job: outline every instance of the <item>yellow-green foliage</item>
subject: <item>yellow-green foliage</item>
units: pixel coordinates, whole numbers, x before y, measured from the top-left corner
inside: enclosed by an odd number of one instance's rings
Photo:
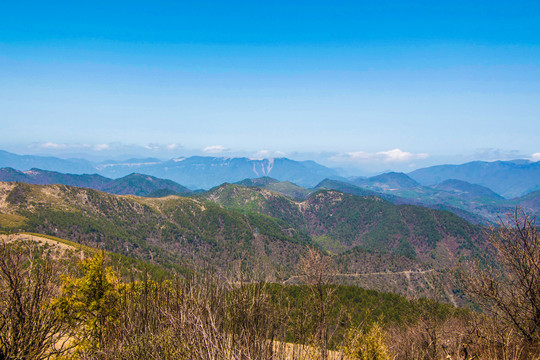
[[[24,217],[19,215],[11,214],[0,214],[0,228],[11,229],[17,228],[20,227],[25,224],[25,223],[27,219]]]
[[[85,275],[80,278],[74,278],[67,276],[63,277],[62,295],[52,302],[52,306],[56,308],[60,316],[70,323],[77,329],[76,338],[81,350],[92,348],[100,348],[108,328],[115,324],[118,316],[119,303],[121,298],[120,293],[121,286],[118,278],[111,268],[104,266],[104,252],[98,252],[95,256],[81,261],[80,265]]]
[[[378,323],[374,323],[369,329],[368,331],[364,331],[356,329],[350,330],[348,334],[348,343],[344,348],[344,353],[349,359],[372,360],[389,360],[388,351],[384,342],[384,332],[382,328]]]

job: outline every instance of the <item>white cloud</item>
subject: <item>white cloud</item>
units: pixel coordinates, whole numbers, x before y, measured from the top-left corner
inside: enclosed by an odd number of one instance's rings
[[[273,158],[278,158],[285,157],[286,155],[287,154],[281,151],[274,151],[263,149],[254,153],[250,158],[250,159],[255,160],[259,160]]]
[[[109,144],[97,144],[93,146],[93,150],[97,151],[101,151],[108,150],[111,148]]]
[[[332,159],[337,160],[348,160],[346,159],[355,160],[369,160],[373,158],[374,154],[361,151],[356,151],[358,152],[350,152],[333,156]]]
[[[68,147],[66,144],[61,144],[50,142],[45,142],[47,143],[40,144],[40,147],[47,149],[64,149]]]
[[[36,146],[43,149],[53,150],[74,149],[82,149],[91,147],[87,144],[71,143],[72,144],[60,143],[46,142],[44,143],[40,143],[36,145],[32,145],[31,147],[36,147]]]
[[[425,159],[430,156],[426,153],[414,153],[403,151],[397,148],[390,150],[377,152],[373,153],[361,151],[344,153],[336,155],[330,158],[332,161],[341,162],[349,162],[370,163],[374,162],[397,163],[404,163],[412,161]]]
[[[160,151],[172,151],[181,148],[181,145],[176,143],[164,144],[154,143],[150,143],[145,145],[140,146],[141,147],[147,150],[149,150],[153,152]],[[133,145],[129,147],[131,147],[135,148],[140,147],[137,145]]]
[[[471,158],[474,160],[484,160],[488,161],[499,160],[508,160],[522,158],[527,156],[522,155],[518,150],[509,150],[494,148],[480,148],[475,151]]]
[[[532,161],[537,162],[535,161],[540,161],[540,152],[539,152],[532,154],[530,158]]]
[[[221,153],[228,150],[227,148],[221,145],[211,145],[213,146],[208,146],[203,149],[204,154],[205,153],[216,154]]]
[[[425,153],[412,154],[414,153],[406,152],[396,148],[392,150],[379,152],[375,154],[379,156],[385,161],[388,162],[407,162],[418,159],[426,159],[429,155]]]
[[[251,159],[258,160],[262,160],[262,159],[270,157],[271,153],[269,150],[260,150],[258,151],[252,155]]]

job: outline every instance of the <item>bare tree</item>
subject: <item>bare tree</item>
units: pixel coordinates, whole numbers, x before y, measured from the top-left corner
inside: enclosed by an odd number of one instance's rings
[[[515,328],[525,341],[531,344],[539,344],[540,340],[540,248],[535,217],[527,214],[522,208],[517,208],[513,214],[509,215],[505,221],[501,221],[498,227],[492,228],[489,233],[489,242],[492,246],[493,254],[493,262],[488,259],[472,261],[469,267],[464,271],[463,284],[465,288],[486,310],[509,326]]]
[[[18,241],[14,243],[0,245],[0,359],[32,359],[37,360],[49,358],[52,354],[59,354],[67,349],[67,328],[59,319],[54,310],[48,305],[50,300],[59,292],[59,278],[55,262],[49,256],[38,253],[35,244],[26,244]]]
[[[333,273],[332,259],[328,256],[322,254],[313,248],[309,248],[300,262],[300,269],[311,292],[311,302],[315,308],[309,310],[314,317],[315,335],[315,339],[320,349],[320,355],[323,360],[328,359],[328,350],[330,338],[330,314],[335,301],[335,287],[331,286],[331,282]]]

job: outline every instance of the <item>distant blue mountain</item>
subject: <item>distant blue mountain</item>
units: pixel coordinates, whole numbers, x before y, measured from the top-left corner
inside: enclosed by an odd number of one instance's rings
[[[23,171],[29,170],[35,168],[66,173],[75,173],[79,174],[88,173],[96,173],[96,168],[92,162],[82,159],[62,159],[54,157],[29,155],[19,155],[0,150],[0,167],[8,167]]]
[[[134,171],[175,181],[193,189],[204,188],[208,189],[226,182],[237,182],[249,178],[258,178],[266,175],[281,181],[290,181],[301,186],[309,187],[313,186],[325,178],[338,177],[337,171],[318,164],[312,161],[305,161],[299,162],[284,158],[255,160],[246,158],[232,158],[192,156],[194,157],[172,159],[164,162],[153,163],[121,164],[102,164],[99,173],[111,177],[118,177]]]
[[[296,161],[285,158],[263,159],[212,157],[197,156],[177,158],[164,161],[156,158],[135,158],[123,161],[108,161],[97,163],[81,159],[61,159],[53,157],[14,154],[0,150],[0,167],[9,167],[17,170],[26,171],[34,168],[72,174],[97,174],[110,178],[119,178],[134,173],[144,174],[164,179],[168,179],[193,189],[208,189],[226,182],[232,183],[244,180],[268,176],[281,181],[288,181],[303,187],[312,188],[325,179],[348,181],[338,176],[337,171],[312,161]],[[508,199],[522,196],[534,191],[540,190],[540,162],[531,162],[526,160],[486,162],[477,161],[459,165],[442,165],[419,169],[407,174],[399,173],[389,173],[367,178],[358,178],[349,181],[354,185],[376,191],[395,192],[418,189],[429,192],[421,187],[438,185],[448,180],[459,180],[486,187]],[[445,187],[462,186],[455,182],[439,186]],[[469,187],[467,191],[475,193],[481,190]],[[456,188],[450,190],[455,193],[464,190]]]
[[[515,160],[513,161],[497,161],[493,162],[475,161],[460,165],[440,165],[416,170],[408,174],[413,179],[423,185],[433,185],[441,183],[447,180],[454,179],[465,181],[474,184],[482,185],[507,198],[512,198],[522,196],[533,191],[540,189],[540,162],[532,162],[525,160]]]
[[[443,182],[432,187],[438,190],[442,190],[452,194],[469,200],[473,200],[481,198],[497,200],[502,200],[503,197],[484,186],[470,183],[462,180],[450,179]]]
[[[382,191],[386,191],[394,189],[399,190],[413,188],[420,186],[421,185],[405,174],[396,172],[391,172],[367,178],[357,178],[349,182],[354,185],[371,189],[372,190]]]
[[[169,179],[193,189],[210,188],[226,182],[235,182],[250,178],[269,176],[281,181],[289,181],[304,187],[312,187],[325,178],[339,178],[337,171],[311,161],[296,161],[285,158],[267,159],[257,160],[245,158],[206,157],[198,156],[179,158],[163,161],[155,158],[133,159],[122,161],[109,161],[97,163],[79,159],[61,159],[53,157],[18,155],[0,150],[0,167],[9,167],[17,170],[26,171],[33,168],[64,173],[77,174],[97,174],[111,178],[118,178],[134,173],[145,174],[164,179]]]

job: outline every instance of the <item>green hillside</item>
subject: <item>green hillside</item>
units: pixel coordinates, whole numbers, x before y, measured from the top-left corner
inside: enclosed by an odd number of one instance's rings
[[[214,203],[201,199],[182,198],[173,196],[158,199],[111,195],[94,190],[57,185],[41,186],[17,183],[1,183],[0,194],[1,213],[18,219],[15,226],[5,226],[2,230],[20,230],[36,232],[67,238],[89,246],[96,247],[163,265],[221,269],[230,268],[235,262],[255,268],[264,269],[267,276],[290,272],[299,255],[310,239],[281,221],[262,215],[225,209]]]
[[[408,205],[397,205],[376,197],[361,197],[334,191],[320,190],[304,201],[295,201],[281,194],[264,188],[225,184],[193,198],[173,196],[158,198],[113,195],[89,189],[57,185],[42,186],[19,183],[0,183],[0,230],[36,232],[69,239],[88,246],[99,248],[181,271],[194,268],[225,272],[238,268],[252,269],[261,279],[284,280],[296,275],[298,260],[310,245],[332,254],[342,276],[336,282],[354,284],[412,296],[416,294],[431,295],[424,276],[403,278],[406,271],[444,270],[456,266],[461,256],[467,256],[483,248],[484,237],[481,229],[448,212],[434,210]],[[387,271],[402,273],[395,276],[383,276],[364,278],[352,277],[347,274],[367,274]],[[390,286],[389,282],[397,282],[398,286]]]
[[[398,257],[405,257],[434,266],[441,262],[447,264],[461,255],[475,249],[483,240],[483,234],[480,227],[474,226],[461,218],[448,212],[435,210],[409,205],[397,205],[377,197],[369,196],[356,196],[335,191],[322,190],[312,194],[306,201],[295,201],[278,193],[259,188],[249,188],[236,185],[224,184],[205,193],[204,197],[230,208],[257,212],[280,219],[309,234],[315,243],[330,252],[339,254],[355,248],[360,248],[365,250],[392,254]]]
[[[262,188],[256,187],[248,187],[231,184],[224,184],[220,186],[212,189],[202,195],[205,198],[228,208],[236,209],[260,213],[269,216],[280,219],[293,226],[300,227],[304,225],[303,215],[297,203],[291,199],[277,192]]]

